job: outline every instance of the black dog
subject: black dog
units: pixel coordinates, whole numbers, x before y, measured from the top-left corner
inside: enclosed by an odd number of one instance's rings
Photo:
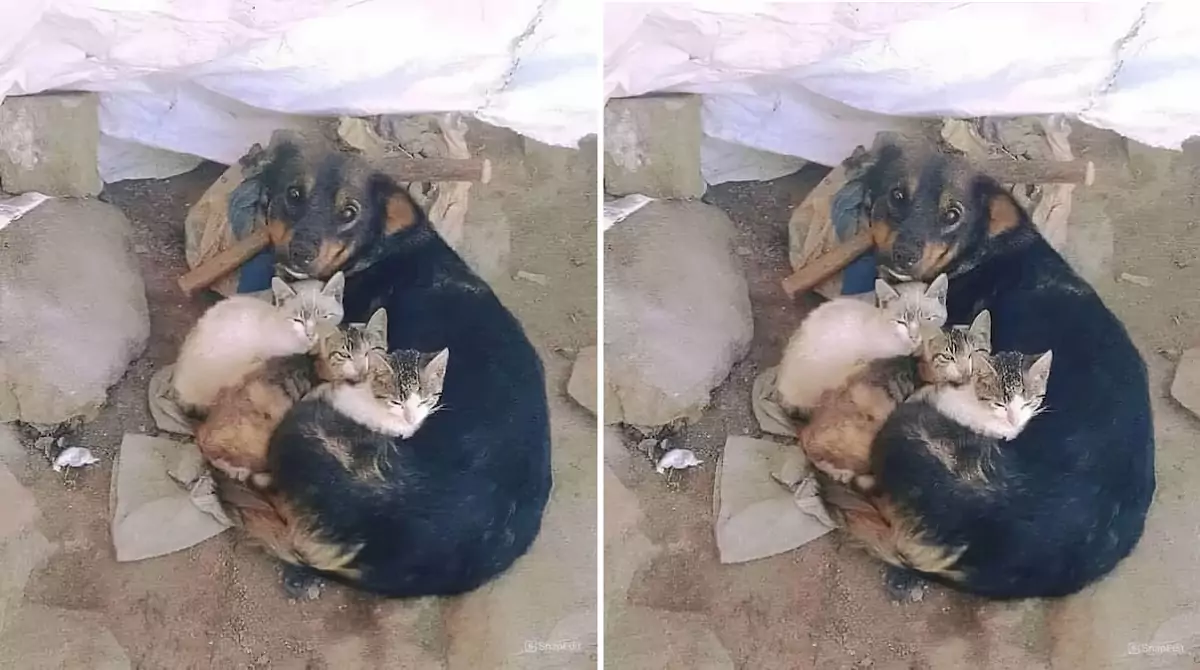
[[[296,404],[274,433],[268,450],[274,489],[264,492],[241,490],[225,497],[248,531],[278,557],[293,566],[374,592],[395,597],[456,594],[472,590],[506,570],[535,541],[551,488],[550,439],[542,363],[519,324],[489,288],[437,234],[423,212],[391,178],[372,169],[363,159],[279,133],[259,161],[267,224],[281,271],[289,276],[325,278],[340,268],[346,271],[345,321],[363,323],[377,306],[388,310],[389,348],[434,351],[449,347],[451,356],[439,410],[408,440],[386,438],[346,419],[322,400],[312,399]],[[374,466],[362,469],[345,467],[346,456]]]
[[[1155,488],[1153,430],[1145,365],[1124,328],[1096,294],[1043,239],[1019,204],[995,180],[971,170],[962,159],[884,142],[864,174],[877,260],[884,273],[903,279],[929,280],[941,271],[949,274],[948,324],[967,324],[983,309],[991,310],[993,351],[1054,352],[1054,361],[1043,412],[1012,441],[989,445],[921,403],[904,405],[889,418],[872,446],[876,490],[866,495],[824,481],[826,500],[848,525],[848,530],[883,560],[964,590],[992,598],[1048,597],[1074,593],[1110,572],[1138,544]],[[984,478],[967,481],[951,472],[925,448],[932,439],[954,445],[959,458],[983,464]]]

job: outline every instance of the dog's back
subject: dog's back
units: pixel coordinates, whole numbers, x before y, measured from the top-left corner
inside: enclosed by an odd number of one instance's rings
[[[489,289],[441,239],[431,235],[417,252],[385,259],[349,281],[346,295],[347,319],[362,319],[372,307],[372,296],[385,296],[390,322],[389,349],[437,350],[448,346],[453,357],[448,369],[440,409],[408,440],[388,438],[349,421],[321,399],[304,401],[286,418],[272,440],[272,470],[278,490],[334,542],[346,547],[362,545],[352,565],[355,576],[329,575],[372,591],[394,596],[445,595],[471,590],[503,571],[529,547],[538,532],[551,484],[548,415],[541,362],[518,322]]]

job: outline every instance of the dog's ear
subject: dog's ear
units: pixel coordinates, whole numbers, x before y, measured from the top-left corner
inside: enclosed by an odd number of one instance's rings
[[[296,131],[288,129],[280,129],[273,132],[269,145],[265,148],[256,143],[239,161],[243,178],[247,180],[258,178],[283,156],[300,152],[302,147],[307,141],[304,135]]]
[[[1022,209],[1010,192],[996,184],[995,188],[989,189],[986,197],[987,219],[987,237],[993,238],[1017,228],[1025,216]]]
[[[392,236],[410,228],[417,224],[421,219],[421,214],[416,204],[408,192],[392,176],[382,172],[377,172],[370,179],[371,190],[376,201],[382,209],[383,223],[382,229],[384,236]]]

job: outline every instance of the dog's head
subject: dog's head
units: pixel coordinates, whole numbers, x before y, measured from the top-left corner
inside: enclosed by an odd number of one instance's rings
[[[876,145],[862,171],[871,232],[879,267],[894,279],[928,281],[942,272],[954,276],[993,239],[1017,228],[1027,217],[1012,196],[993,179],[973,169],[963,157],[939,152],[933,146],[883,137]]]
[[[278,131],[267,149],[243,162],[243,173],[259,180],[266,225],[281,273],[293,279],[312,278],[326,279],[340,269],[354,270],[353,264],[374,255],[387,238],[401,234],[423,221],[423,215],[405,190],[390,176],[375,169],[360,155],[339,151],[329,143],[305,139],[296,133]]]

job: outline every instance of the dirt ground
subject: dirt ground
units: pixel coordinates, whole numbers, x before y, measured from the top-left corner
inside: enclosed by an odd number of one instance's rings
[[[502,578],[469,596],[394,603],[330,585],[316,602],[289,602],[280,590],[277,567],[233,530],[177,554],[135,563],[116,563],[111,550],[108,500],[112,458],[125,432],[155,433],[146,402],[147,381],[158,367],[172,362],[182,339],[207,302],[185,298],[174,283],[184,269],[182,226],[188,208],[222,172],[224,166],[210,165],[171,179],[122,182],[108,186],[102,197],[124,210],[134,226],[134,247],[144,276],[151,317],[151,336],[146,350],[114,389],[99,417],[68,436],[69,443],[89,446],[102,459],[100,465],[63,475],[53,472],[40,455],[31,455],[16,477],[34,494],[41,516],[38,528],[58,549],[27,583],[23,604],[57,607],[90,614],[110,630],[134,668],[367,668],[594,667],[596,658],[595,523],[595,419],[564,395],[574,352],[596,342],[595,142],[578,151],[548,148],[493,128],[475,126],[470,138],[493,163],[495,176],[491,184],[473,186],[465,236],[466,257],[479,265],[504,302],[518,315],[546,364],[554,444],[555,488],[541,535],[533,550]],[[511,279],[519,268],[547,276],[548,286]]]
[[[1200,149],[1190,146],[1184,153],[1148,149],[1078,123],[1072,142],[1076,152],[1097,162],[1098,178],[1094,187],[1076,189],[1066,253],[1125,322],[1150,368],[1157,437],[1159,488],[1145,537],[1135,554],[1105,581],[1068,600],[994,604],[931,586],[918,603],[894,604],[882,590],[882,568],[835,532],[797,550],[746,564],[720,565],[713,533],[714,468],[727,435],[763,436],[750,409],[750,388],[759,370],[776,364],[788,336],[818,298],[787,299],[777,282],[788,273],[786,224],[791,210],[826,172],[816,165],[775,181],[728,184],[711,188],[704,199],[724,209],[738,226],[737,250],[749,280],[755,331],[750,353],[715,392],[703,418],[679,431],[671,446],[691,448],[707,464],[666,480],[614,430],[606,431],[606,566],[629,584],[607,585],[606,620],[634,611],[653,633],[624,642],[607,637],[609,667],[622,667],[621,654],[655,659],[653,667],[778,669],[898,668],[1185,668],[1200,664],[1200,580],[1194,576],[1200,547],[1200,511],[1189,500],[1200,479],[1200,461],[1195,452],[1200,422],[1169,398],[1168,387],[1180,350],[1199,344],[1194,327],[1200,312]],[[1151,288],[1116,279],[1122,272],[1149,277]]]

